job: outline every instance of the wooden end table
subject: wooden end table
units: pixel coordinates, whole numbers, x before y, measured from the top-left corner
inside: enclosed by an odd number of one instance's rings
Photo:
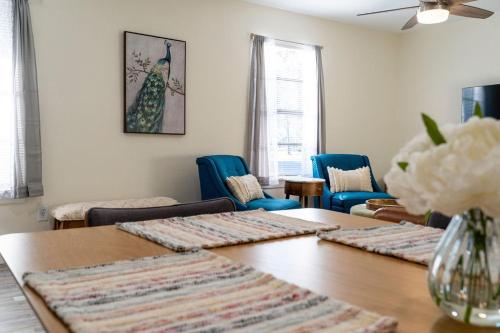
[[[54,219],[54,230],[61,230],[66,229],[79,228],[86,227],[86,225],[85,220],[62,220]]]
[[[289,199],[290,195],[298,196],[302,207],[308,207],[309,202],[308,201],[309,196],[316,196],[320,197],[320,208],[322,208],[322,204],[321,197],[323,193],[323,187],[325,180],[318,178],[293,177],[293,178],[285,178],[285,190],[286,198]]]

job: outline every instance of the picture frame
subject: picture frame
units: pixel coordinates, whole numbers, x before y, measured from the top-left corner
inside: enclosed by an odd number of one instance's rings
[[[181,40],[133,32],[124,31],[124,105],[123,132],[128,133],[153,134],[186,135],[186,42]]]

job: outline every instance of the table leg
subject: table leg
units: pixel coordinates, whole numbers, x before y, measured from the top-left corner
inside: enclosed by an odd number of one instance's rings
[[[319,196],[319,208],[323,208],[322,198],[323,197]]]
[[[308,196],[305,196],[304,199],[304,208],[308,208],[309,207],[309,203]]]

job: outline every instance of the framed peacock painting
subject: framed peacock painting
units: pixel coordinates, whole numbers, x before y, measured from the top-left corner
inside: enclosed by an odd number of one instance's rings
[[[129,133],[162,134],[170,134],[185,135],[185,119],[186,42],[184,41],[125,31],[124,35],[125,75],[125,95],[124,132]]]

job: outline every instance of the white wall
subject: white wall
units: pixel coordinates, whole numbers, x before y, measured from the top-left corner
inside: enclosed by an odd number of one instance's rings
[[[36,222],[36,209],[42,201],[50,206],[73,201],[166,195],[185,202],[200,198],[195,158],[200,155],[220,153],[243,154],[247,115],[246,111],[248,84],[250,32],[284,39],[323,45],[327,112],[327,147],[330,152],[368,153],[379,178],[387,170],[389,161],[398,146],[388,128],[393,128],[394,92],[396,88],[397,36],[231,0],[31,0],[31,6],[37,52],[42,131],[44,197],[0,205],[0,234],[51,228],[49,224]],[[123,30],[187,40],[187,132],[186,136],[136,135],[122,133],[123,109]]]
[[[460,121],[462,88],[472,86],[500,83],[500,15],[498,13],[486,20],[465,19],[434,26],[423,27],[413,32],[404,34],[400,37],[398,75],[399,79],[397,120],[400,124],[400,136],[403,141],[412,137],[418,132],[424,130],[419,114],[424,112],[432,116],[440,123],[456,123]]]

